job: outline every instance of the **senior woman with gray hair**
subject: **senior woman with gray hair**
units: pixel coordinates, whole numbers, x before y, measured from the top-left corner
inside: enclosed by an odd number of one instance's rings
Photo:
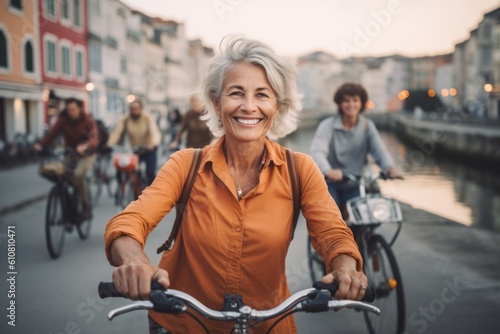
[[[138,199],[108,222],[105,234],[106,253],[110,263],[116,267],[113,272],[113,280],[119,292],[132,299],[149,299],[151,280],[156,280],[165,288],[173,288],[190,294],[212,309],[222,309],[225,293],[242,294],[244,304],[260,309],[269,309],[279,304],[290,295],[285,272],[285,259],[293,234],[293,198],[285,148],[270,140],[285,136],[296,129],[301,105],[296,86],[294,67],[265,45],[257,41],[236,36],[223,40],[225,47],[211,59],[202,87],[207,112],[204,117],[215,136],[220,136],[217,142],[203,148],[201,162],[186,206],[180,231],[172,250],[165,252],[158,266],[151,264],[143,250],[148,235],[177,202],[183,189],[194,154],[193,148],[174,153],[159,172],[151,186],[146,189]],[[323,279],[326,284],[335,281],[340,285],[335,298],[360,299],[364,296],[367,280],[361,270],[362,260],[350,230],[343,221],[335,203],[329,194],[323,176],[312,159],[304,154],[294,153],[301,184],[301,208],[315,247],[324,260],[329,272]],[[192,318],[149,312],[151,333],[199,333],[200,326]],[[293,317],[289,317],[277,325],[272,333],[297,333]],[[229,333],[231,324],[223,324],[200,318],[212,333]],[[254,328],[254,333],[265,333],[272,323],[265,322]]]

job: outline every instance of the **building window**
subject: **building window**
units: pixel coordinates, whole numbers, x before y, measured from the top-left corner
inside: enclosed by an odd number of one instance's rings
[[[70,1],[68,0],[61,0],[61,12],[63,20],[69,21],[70,19]]]
[[[62,74],[66,76],[70,76],[71,74],[71,63],[70,48],[67,46],[62,46],[61,49],[62,72]]]
[[[22,2],[22,0],[10,0],[9,3],[10,7],[20,11],[22,11],[23,7]]]
[[[45,4],[44,9],[45,15],[49,17],[54,19],[56,16],[56,0],[45,0]]]
[[[76,53],[76,76],[80,78],[84,76],[83,64],[84,64],[83,56],[83,52],[79,50],[77,50]]]
[[[30,73],[34,73],[34,62],[33,47],[32,42],[28,40],[26,42],[24,46],[24,64],[25,72]]]
[[[56,59],[57,61],[56,49],[56,45],[55,41],[51,40],[46,40],[46,71],[48,72],[55,73],[57,72]]]
[[[98,42],[92,41],[90,43],[90,70],[99,73],[103,72],[102,71],[102,65],[101,67],[102,61],[102,55],[101,46]]]
[[[81,27],[81,1],[79,0],[74,0],[73,5],[74,5],[73,10],[74,8],[74,25],[77,27]]]
[[[126,74],[127,72],[127,62],[126,58],[122,56],[121,59],[120,64],[121,72],[122,74]]]
[[[9,67],[8,60],[8,44],[6,36],[3,30],[0,30],[0,68],[2,68],[6,69]]]

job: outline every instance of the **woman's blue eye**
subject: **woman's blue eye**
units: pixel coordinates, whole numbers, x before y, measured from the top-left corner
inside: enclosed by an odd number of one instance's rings
[[[234,92],[232,92],[228,95],[233,96],[242,96],[242,92],[236,91]]]

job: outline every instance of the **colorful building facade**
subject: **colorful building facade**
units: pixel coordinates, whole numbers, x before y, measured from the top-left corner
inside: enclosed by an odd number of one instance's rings
[[[38,29],[38,14],[37,1],[33,0],[18,1],[8,0],[0,2],[0,140],[11,143],[17,135],[27,135],[38,136],[42,133],[41,121],[43,117],[42,108],[42,90],[40,84],[40,57]]]

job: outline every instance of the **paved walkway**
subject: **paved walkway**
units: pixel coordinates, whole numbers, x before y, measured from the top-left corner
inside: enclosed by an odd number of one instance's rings
[[[34,163],[28,165],[15,167],[11,169],[0,170],[0,215],[23,206],[40,199],[44,198],[48,194],[51,184],[51,183],[38,175],[38,163]]]

